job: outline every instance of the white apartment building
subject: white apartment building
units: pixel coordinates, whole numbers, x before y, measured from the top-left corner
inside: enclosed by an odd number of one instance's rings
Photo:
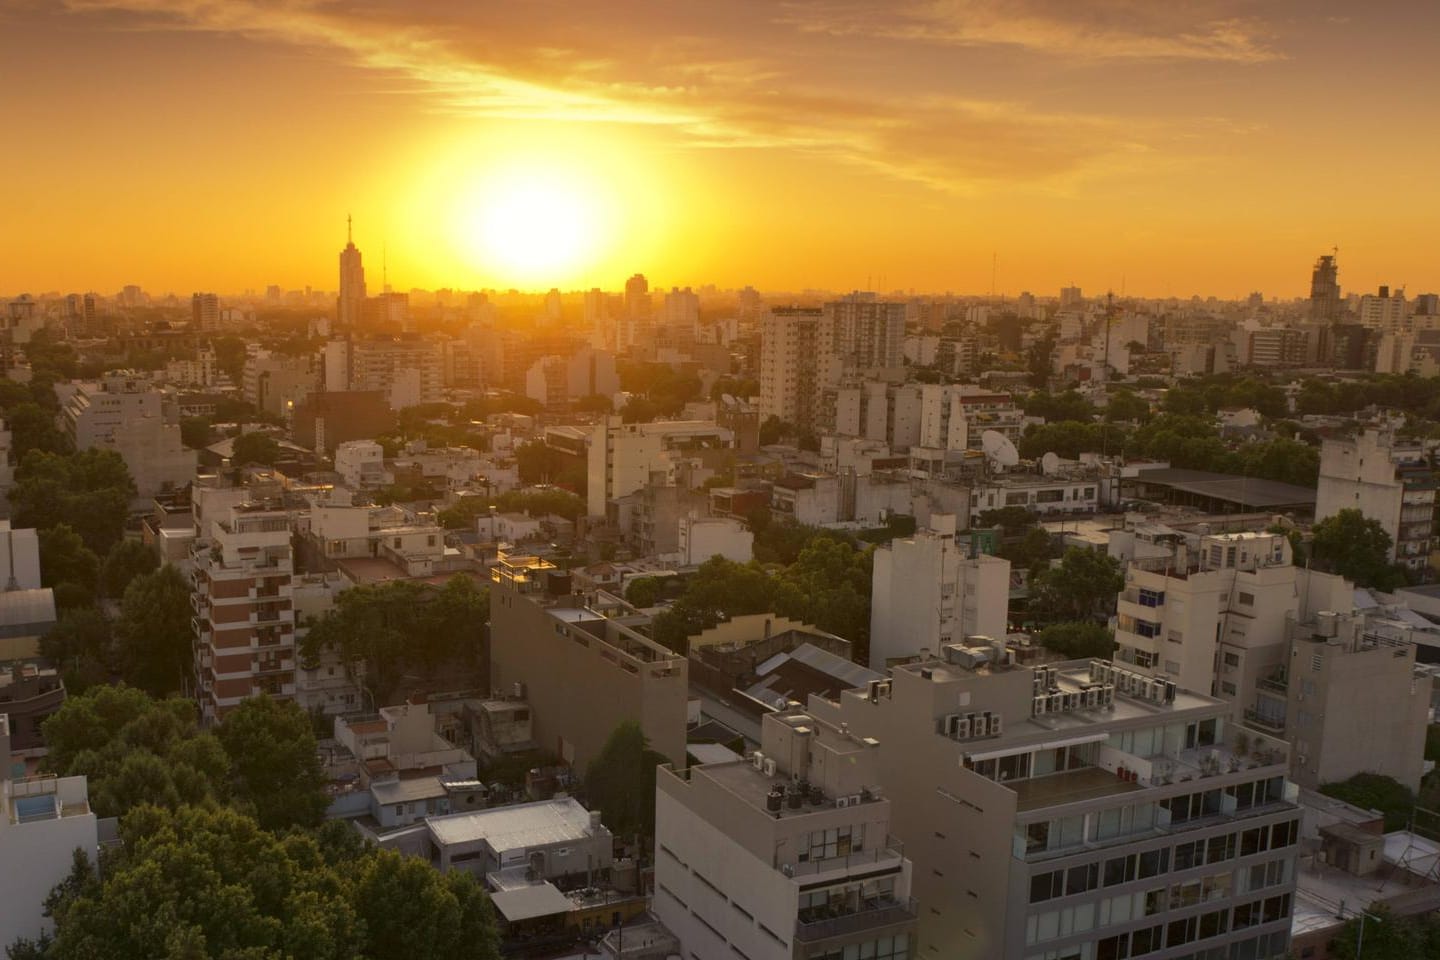
[[[192,547],[193,577],[192,601],[195,642],[195,693],[205,723],[213,723],[246,698],[262,694],[290,700],[296,694],[296,627],[292,593],[293,564],[290,513],[275,501],[250,500],[243,489],[213,491],[197,486],[195,504],[196,538]]]
[[[753,547],[754,535],[743,521],[727,517],[702,517],[687,515],[678,520],[679,564],[683,566],[698,565],[717,555],[738,563],[747,563],[753,559]]]
[[[70,873],[75,849],[83,851],[93,862],[98,855],[98,820],[88,804],[87,780],[84,776],[11,779],[7,770],[0,778],[0,865],[0,942],[8,946],[20,938],[34,939],[54,930],[53,922],[44,916],[45,901],[52,889]],[[8,715],[0,712],[0,756],[8,764],[11,753]]]
[[[148,378],[127,373],[108,374],[101,382],[76,383],[61,408],[61,423],[77,450],[99,447],[116,450],[122,457],[137,487],[137,504],[151,502],[157,494],[188,485],[195,477],[197,453],[185,447],[180,439],[179,409],[170,395],[152,387]]]
[[[851,734],[846,727],[793,709],[763,717],[760,750],[748,759],[698,765],[679,772],[666,765],[657,772],[654,912],[681,943],[689,958],[745,957],[754,960],[842,960],[848,958],[903,960],[919,956],[914,937],[917,906],[911,895],[911,864],[892,835],[892,806],[880,789],[879,741]]]
[[[393,482],[393,475],[385,469],[383,446],[372,440],[353,440],[337,445],[334,457],[335,470],[339,475],[343,484],[353,490],[372,490],[381,488]]]
[[[1364,294],[1359,298],[1358,311],[1359,322],[1366,327],[1380,330],[1397,331],[1405,328],[1407,317],[1405,293],[1403,287],[1392,291],[1390,287],[1381,285],[1376,294]]]
[[[895,369],[902,366],[906,305],[902,302],[881,301],[869,294],[855,293],[836,301],[826,303],[823,308],[824,317],[832,332],[833,353],[845,368],[853,370],[880,369]]]
[[[286,418],[309,394],[320,389],[321,372],[313,356],[289,356],[274,354],[265,350],[252,350],[247,356],[242,377],[242,389],[245,400],[264,412]]]
[[[825,381],[830,339],[824,331],[825,324],[820,309],[774,308],[765,313],[761,320],[760,413],[762,420],[773,417],[802,429],[814,427],[821,386]]]
[[[1424,449],[1419,442],[1402,440],[1387,430],[1366,429],[1352,439],[1326,440],[1322,445],[1315,515],[1320,520],[1346,509],[1357,509],[1366,517],[1377,521],[1392,539],[1391,559],[1417,571],[1429,564],[1436,507],[1436,483],[1426,462]]]
[[[1043,516],[1092,513],[1099,509],[1101,485],[1100,479],[1093,471],[1079,470],[1072,474],[1051,476],[1029,473],[994,474],[976,479],[970,484],[970,523],[977,523],[983,512],[1008,507],[1021,507]]]
[[[324,381],[326,390],[379,391],[385,395],[392,410],[440,400],[443,394],[444,376],[444,351],[442,342],[407,336],[393,339],[349,339],[328,341],[324,353]]]
[[[690,460],[716,456],[734,446],[733,432],[710,421],[662,421],[627,424],[619,416],[608,416],[601,419],[592,432],[587,454],[587,512],[594,517],[605,517],[607,501],[636,492],[651,482],[652,474],[664,474],[667,483],[673,483],[678,466]]]
[[[912,957],[1110,960],[1149,955],[1168,958],[1282,958],[1288,955],[1299,831],[1298,788],[1286,782],[1287,750],[1284,742],[1234,727],[1222,702],[1157,684],[1103,661],[1071,661],[1032,667],[1017,666],[1002,640],[989,647],[947,646],[941,657],[893,668],[891,678],[841,693],[834,702],[811,697],[810,714],[881,744],[879,782],[893,806],[892,827],[912,862],[919,921]]]
[[[931,514],[929,528],[917,530],[912,538],[896,538],[876,548],[873,557],[870,668],[881,672],[891,664],[917,656],[922,649],[933,651],[945,644],[978,635],[1002,638],[1008,633],[1009,560],[984,554],[968,558],[956,542],[956,517],[952,514]]]

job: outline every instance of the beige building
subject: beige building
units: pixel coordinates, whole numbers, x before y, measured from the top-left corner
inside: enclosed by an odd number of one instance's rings
[[[759,960],[858,958],[900,960],[921,955],[915,949],[916,902],[910,896],[912,866],[892,834],[892,804],[879,791],[881,744],[794,709],[764,716],[760,750],[747,759],[698,765],[682,772],[661,767],[656,784],[656,849],[654,911],[692,957],[743,957]]]
[[[243,393],[245,400],[264,412],[277,416],[288,418],[295,408],[311,393],[320,389],[320,369],[313,356],[286,356],[255,349],[247,357],[243,373]]]
[[[1284,742],[1237,729],[1221,701],[1176,689],[1104,661],[1073,661],[1033,667],[1014,665],[1012,652],[1000,642],[989,647],[946,646],[942,657],[894,668],[891,677],[842,694],[834,703],[811,697],[810,713],[855,735],[905,747],[880,750],[880,785],[893,806],[892,826],[914,864],[914,894],[921,908],[914,957],[1115,960],[1163,951],[1163,957],[1286,957],[1299,829],[1298,790],[1286,781],[1287,749]]]
[[[607,501],[639,491],[651,484],[671,485],[682,482],[699,486],[729,454],[734,444],[734,433],[712,421],[688,420],[625,424],[620,416],[606,416],[592,431],[587,451],[587,511],[591,517],[605,517]]]
[[[827,375],[825,351],[829,349],[830,339],[824,332],[825,322],[820,309],[774,308],[765,314],[761,322],[760,416],[762,420],[773,416],[800,429],[814,428],[821,389]]]
[[[180,434],[179,409],[172,396],[153,387],[145,376],[125,373],[108,374],[101,382],[75,383],[62,403],[60,423],[78,451],[95,447],[116,450],[124,460],[138,491],[136,505],[147,505],[159,493],[183,487],[194,479],[198,454],[183,445]]]
[[[1423,570],[1429,563],[1435,519],[1436,483],[1420,442],[1400,439],[1387,431],[1367,429],[1353,439],[1327,440],[1322,445],[1315,515],[1320,520],[1346,509],[1358,509],[1366,518],[1376,520],[1392,539],[1390,558],[1414,570]]]
[[[601,607],[606,594],[589,597],[569,594],[569,579],[543,559],[501,552],[491,574],[491,685],[527,700],[533,709],[533,736],[539,748],[551,751],[583,773],[590,761],[599,755],[612,732],[624,721],[637,721],[652,748],[678,764],[684,764],[688,690],[686,658],[650,640],[625,621],[623,606]]]

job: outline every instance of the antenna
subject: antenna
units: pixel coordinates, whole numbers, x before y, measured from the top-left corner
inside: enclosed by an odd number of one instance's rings
[[[992,250],[992,280],[990,292],[991,297],[994,298],[996,287],[996,277],[997,271],[998,253]]]
[[[387,293],[391,291],[388,282],[388,241],[382,240],[382,290]]]
[[[347,212],[347,245],[353,244],[352,233],[352,216]]]

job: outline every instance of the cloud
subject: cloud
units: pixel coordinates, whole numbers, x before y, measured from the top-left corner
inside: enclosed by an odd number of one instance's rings
[[[795,0],[785,3],[780,21],[804,32],[849,36],[864,36],[963,46],[1009,46],[1085,60],[1177,60],[1258,63],[1282,58],[1262,22],[1227,12],[1220,4],[1160,3],[1150,0],[1104,0],[1088,3],[1059,0],[906,0],[888,5],[856,0]]]
[[[476,5],[468,19],[444,18],[431,7],[354,7],[318,0],[66,0],[70,11],[119,17],[126,28],[206,31],[311,48],[415,86],[436,111],[470,116],[670,127],[688,145],[706,148],[770,148],[825,157],[940,190],[965,193],[996,184],[1033,184],[1067,190],[1084,177],[1131,166],[1162,138],[1156,123],[1039,109],[1021,101],[982,100],[957,94],[943,79],[920,77],[881,95],[837,72],[804,69],[805,58],[826,53],[817,22],[808,20],[810,35],[789,35],[789,49],[754,42],[753,23],[707,33],[715,24],[680,23],[610,14],[609,5],[553,4],[546,0],[479,13]],[[851,15],[850,20],[830,19],[831,33],[874,5],[829,3],[826,9]],[[750,8],[765,22],[773,8],[762,3]],[[1043,17],[1026,36],[1041,37]],[[956,4],[925,4],[933,12]]]

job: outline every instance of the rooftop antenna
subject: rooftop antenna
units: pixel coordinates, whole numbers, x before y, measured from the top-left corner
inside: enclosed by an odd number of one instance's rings
[[[347,245],[353,244],[352,231],[352,216],[347,212]]]
[[[997,251],[992,251],[992,280],[990,294],[992,298],[995,296],[998,255]]]
[[[391,291],[388,282],[388,241],[382,240],[382,290],[387,293]]]

